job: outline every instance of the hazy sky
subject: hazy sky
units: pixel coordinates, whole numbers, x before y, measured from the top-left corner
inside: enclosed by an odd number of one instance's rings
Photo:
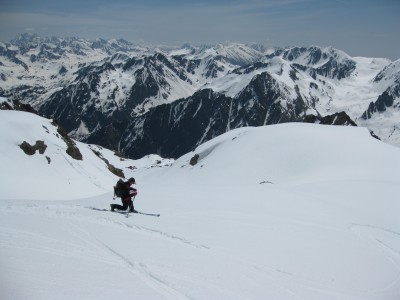
[[[200,0],[196,1],[192,0],[0,0],[0,41],[8,41],[20,33],[29,32],[44,36],[72,36],[88,38],[123,38],[132,42],[166,43],[166,44],[234,42],[248,43],[252,42],[266,44],[270,46],[307,46],[311,45],[330,46],[343,50],[352,56],[385,57],[395,60],[400,58],[400,0]]]

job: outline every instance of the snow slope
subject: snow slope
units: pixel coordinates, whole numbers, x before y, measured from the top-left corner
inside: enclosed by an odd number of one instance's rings
[[[400,299],[400,232],[398,190],[400,183],[400,150],[371,138],[366,129],[350,127],[337,127],[309,124],[282,124],[256,128],[243,128],[231,131],[198,147],[169,166],[153,168],[124,169],[126,176],[135,176],[139,193],[134,206],[139,211],[162,214],[160,218],[136,214],[128,216],[105,211],[113,201],[111,191],[99,196],[100,188],[110,190],[111,179],[100,169],[98,173],[99,190],[91,190],[93,197],[71,200],[37,200],[28,192],[22,200],[15,200],[3,181],[6,173],[2,170],[0,193],[0,289],[2,299],[263,299]],[[15,163],[23,159],[21,150],[10,148],[15,140],[5,137],[8,129],[19,135],[24,131],[2,121],[0,155]],[[22,170],[8,175],[22,186],[31,182]],[[49,178],[47,168],[35,168],[35,178]],[[82,171],[71,176],[71,182],[82,180],[86,174]],[[188,163],[195,154],[199,155],[198,163],[193,166]],[[68,164],[60,165],[59,173],[67,173]],[[58,195],[59,186],[55,177],[54,194]],[[65,179],[65,190],[70,187]],[[31,136],[37,131],[32,128]]]
[[[0,148],[0,163],[2,170],[0,178],[1,184],[1,198],[16,199],[67,200],[103,194],[109,191],[119,178],[110,172],[104,159],[116,167],[117,163],[120,168],[129,170],[171,163],[171,160],[163,160],[157,156],[149,156],[137,161],[123,160],[113,152],[98,146],[75,142],[83,156],[83,160],[76,160],[66,153],[67,145],[61,137],[51,120],[43,118],[31,113],[16,111],[8,111],[0,110],[0,135],[1,139]],[[43,155],[36,151],[33,156],[26,155],[19,146],[25,141],[33,146],[37,141],[44,141],[47,147]],[[5,101],[3,97],[0,101]],[[95,155],[95,150],[99,155]]]

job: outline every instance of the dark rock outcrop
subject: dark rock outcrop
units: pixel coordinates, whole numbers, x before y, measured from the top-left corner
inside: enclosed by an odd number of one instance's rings
[[[343,111],[339,113],[337,113],[323,117],[312,115],[306,115],[303,121],[303,122],[310,123],[316,123],[326,125],[332,125],[353,126],[357,126],[357,124]]]
[[[24,152],[25,154],[29,155],[33,155],[37,152],[35,151],[39,151],[40,154],[44,154],[47,147],[47,146],[44,142],[44,141],[39,140],[33,145],[31,145],[25,141],[20,145],[20,147]]]
[[[79,149],[76,145],[74,141],[69,137],[65,129],[59,125],[57,121],[55,120],[53,120],[52,125],[56,127],[57,127],[57,131],[60,135],[64,141],[67,145],[67,148],[66,153],[76,160],[83,160],[82,155]]]

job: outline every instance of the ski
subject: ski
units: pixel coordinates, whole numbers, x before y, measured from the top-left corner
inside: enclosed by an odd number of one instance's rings
[[[143,212],[137,211],[136,210],[132,212],[128,211],[129,212],[124,211],[120,211],[116,210],[112,211],[109,209],[104,209],[92,207],[86,207],[86,208],[97,211],[101,211],[105,212],[107,211],[126,215],[126,217],[128,217],[130,213],[135,213],[143,215],[158,217],[160,217],[160,214],[147,213]]]
[[[160,217],[160,214],[146,213],[137,211],[133,212],[136,213],[149,216]]]
[[[127,215],[130,213],[125,211],[120,211],[116,210],[112,211],[109,209],[104,209],[92,207],[86,207],[86,208],[97,211],[106,212],[110,212],[117,213],[125,215]]]

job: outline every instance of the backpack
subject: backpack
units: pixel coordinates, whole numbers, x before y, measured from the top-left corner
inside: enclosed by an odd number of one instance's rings
[[[123,194],[125,189],[126,189],[124,185],[125,184],[123,180],[121,179],[120,178],[114,187],[114,195],[117,197],[122,197]]]

